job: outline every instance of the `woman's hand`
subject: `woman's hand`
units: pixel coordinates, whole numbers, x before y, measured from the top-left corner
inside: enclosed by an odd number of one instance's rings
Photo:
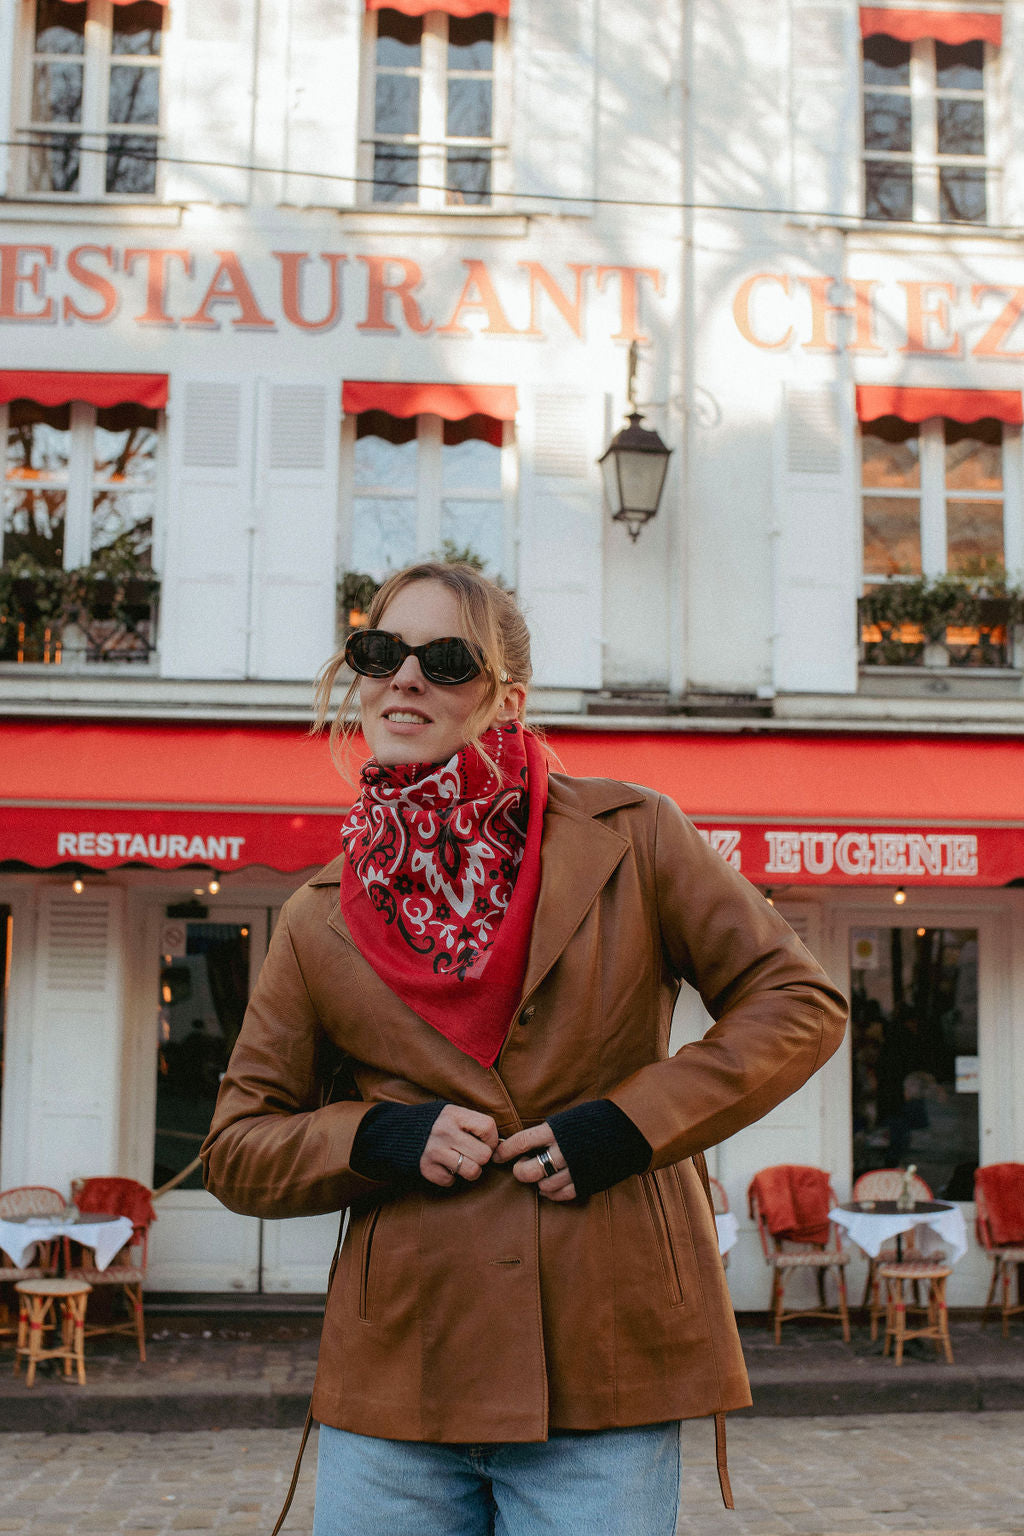
[[[427,1181],[442,1187],[452,1187],[459,1177],[471,1182],[477,1180],[499,1145],[499,1136],[495,1121],[491,1116],[452,1104],[447,1104],[435,1120],[420,1160],[419,1171]]]
[[[500,1142],[494,1154],[494,1162],[499,1163],[513,1162],[512,1173],[518,1181],[529,1184],[536,1184],[540,1195],[555,1202],[568,1202],[576,1199],[576,1191],[570,1173],[550,1127],[546,1122],[519,1132]],[[556,1171],[550,1175],[536,1154],[545,1150]]]

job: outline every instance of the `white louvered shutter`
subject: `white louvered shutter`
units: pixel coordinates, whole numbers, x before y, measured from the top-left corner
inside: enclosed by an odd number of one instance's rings
[[[27,1144],[32,1154],[31,1182],[68,1190],[72,1177],[117,1174],[122,1052],[121,955],[121,893],[115,890],[75,895],[66,886],[43,891],[40,897],[35,1004],[33,1021]]]
[[[362,6],[336,4],[338,0],[291,0],[287,68],[287,103],[284,202],[300,206],[347,206],[354,203],[358,128],[359,76]]]
[[[245,0],[184,0],[171,8],[165,76],[171,108],[167,115],[167,152],[169,159],[165,181],[165,197],[170,201],[242,204],[248,200],[250,179],[247,167],[252,157],[254,53],[256,8]]]
[[[531,632],[535,683],[541,686],[595,689],[602,685],[602,492],[597,462],[605,405],[601,397],[556,394],[537,396],[523,413],[524,439],[530,445],[523,464],[520,551],[520,593]]]
[[[774,605],[775,612],[774,683],[779,692],[855,693],[858,649],[856,618],[858,511],[852,469],[854,433],[851,392],[836,384],[822,384],[812,388],[790,386],[784,389],[778,448],[776,453]]]
[[[340,392],[336,386],[261,381],[259,388],[252,675],[260,678],[311,680],[336,645],[335,565],[340,421]]]
[[[520,192],[579,200],[579,205],[560,203],[560,212],[579,212],[595,192],[595,118],[596,0],[517,0],[512,27],[514,40],[513,71],[517,84],[512,183]]]
[[[791,44],[791,128],[792,162],[791,208],[803,211],[858,215],[860,191],[859,157],[861,144],[860,45],[856,8],[841,0],[809,2],[790,0]]]
[[[242,678],[248,673],[249,590],[252,530],[251,506],[254,402],[252,385],[246,381],[192,380],[176,383],[170,416],[170,452],[173,469],[166,558],[161,597],[160,653],[162,675],[175,677]]]

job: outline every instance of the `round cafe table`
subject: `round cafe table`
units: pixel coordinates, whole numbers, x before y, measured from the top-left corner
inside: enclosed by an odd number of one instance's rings
[[[902,1237],[911,1230],[923,1229],[917,1241],[918,1251],[923,1255],[939,1251],[934,1238],[950,1248],[950,1261],[956,1263],[966,1254],[968,1245],[966,1224],[959,1206],[946,1201],[917,1201],[912,1210],[898,1211],[896,1201],[849,1201],[829,1210],[829,1219],[842,1227],[869,1258],[877,1259],[884,1245],[893,1239],[897,1241],[897,1259],[902,1260]]]
[[[0,1249],[7,1253],[16,1267],[23,1268],[38,1244],[65,1237],[93,1250],[97,1269],[104,1270],[132,1236],[133,1224],[128,1217],[90,1213],[69,1219],[63,1215],[18,1217],[0,1220]]]

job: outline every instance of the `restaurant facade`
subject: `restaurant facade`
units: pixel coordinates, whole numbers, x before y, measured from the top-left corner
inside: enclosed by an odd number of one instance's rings
[[[5,939],[0,1187],[119,1172],[161,1188],[192,1161],[280,905],[335,850],[352,787],[309,731],[311,681],[387,570],[417,556],[468,549],[519,593],[535,642],[534,716],[567,771],[645,782],[673,796],[716,849],[774,902],[853,999],[849,1043],[796,1097],[715,1152],[712,1164],[742,1222],[728,1277],[738,1308],[764,1307],[768,1280],[743,1202],[752,1173],[778,1161],[828,1167],[842,1199],[860,1171],[910,1161],[970,1218],[976,1164],[1024,1158],[1024,609],[1024,467],[1021,444],[1024,3],[876,7],[788,0],[445,4],[310,0],[265,6],[0,0],[3,201],[0,205],[0,435],[5,455],[0,611],[0,921]],[[159,1199],[148,1277],[151,1291],[301,1294],[322,1291],[335,1221],[257,1222],[222,1209],[192,1174]],[[634,540],[604,502],[598,461],[631,406],[673,451],[659,509]],[[973,1247],[949,1284],[954,1306],[981,1303],[988,1266]],[[685,987],[675,1022],[680,1045],[708,1027],[699,999]]]

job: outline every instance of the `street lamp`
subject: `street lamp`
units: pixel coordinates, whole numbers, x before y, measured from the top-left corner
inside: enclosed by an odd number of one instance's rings
[[[603,476],[605,493],[614,520],[625,522],[631,540],[635,542],[642,528],[657,512],[672,450],[666,446],[656,431],[641,425],[642,417],[636,409],[635,378],[638,359],[638,344],[634,341],[630,345],[627,396],[630,408],[627,425],[618,432],[599,461]]]

